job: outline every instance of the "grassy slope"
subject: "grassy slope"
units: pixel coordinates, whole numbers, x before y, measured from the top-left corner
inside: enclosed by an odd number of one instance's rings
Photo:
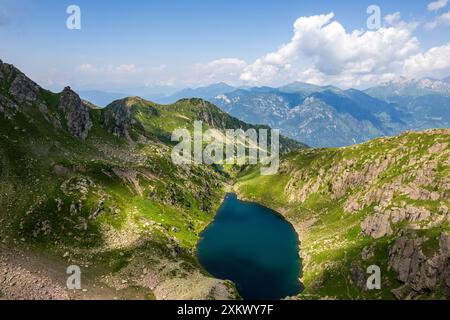
[[[261,125],[251,125],[232,117],[214,105],[201,99],[182,99],[171,105],[162,105],[147,101],[138,97],[132,97],[113,102],[110,106],[117,103],[127,105],[131,110],[132,114],[143,124],[145,131],[150,133],[162,141],[171,144],[170,134],[176,129],[181,128],[187,128],[192,132],[194,120],[201,120],[205,131],[210,128],[218,129],[222,131],[228,129],[243,129],[244,131],[250,129],[270,129],[270,127]],[[280,151],[283,153],[308,146],[280,135]]]
[[[171,161],[169,147],[157,138],[161,133],[168,135],[173,126],[165,121],[171,117],[150,119],[140,116],[147,112],[146,105],[136,110],[139,114],[138,120],[144,120],[145,136],[135,136],[139,141],[135,146],[129,145],[125,139],[115,137],[101,126],[101,110],[92,110],[93,128],[87,140],[82,142],[72,137],[64,128],[58,129],[46,121],[36,106],[24,108],[9,120],[0,114],[0,155],[1,169],[0,200],[1,238],[7,246],[22,247],[40,251],[50,252],[75,264],[97,266],[102,274],[110,271],[117,273],[125,269],[139,256],[146,255],[150,270],[160,268],[160,261],[168,260],[177,266],[167,271],[168,278],[186,275],[194,269],[200,269],[193,255],[198,235],[210,221],[223,196],[224,175],[207,166],[177,167]],[[59,95],[42,90],[40,100],[49,107],[49,114],[56,114]],[[158,127],[158,132],[150,130],[151,126]],[[160,277],[165,271],[156,270]]]
[[[260,202],[281,212],[294,224],[301,238],[301,252],[304,262],[303,279],[306,289],[301,295],[302,298],[318,298],[331,297],[343,299],[374,298],[394,299],[390,290],[400,286],[394,273],[388,270],[388,248],[400,232],[416,232],[429,237],[430,255],[436,250],[436,237],[450,228],[447,221],[436,225],[424,225],[420,231],[411,231],[405,224],[396,225],[393,235],[375,239],[363,235],[360,226],[365,217],[371,214],[379,201],[370,202],[352,214],[343,210],[349,198],[356,195],[360,197],[400,179],[403,184],[414,183],[414,175],[417,171],[433,167],[431,163],[437,164],[432,174],[433,184],[421,186],[430,190],[439,190],[438,184],[450,177],[449,150],[450,135],[448,130],[421,133],[408,133],[399,137],[379,139],[357,146],[340,149],[306,150],[290,154],[282,160],[282,169],[278,175],[266,177],[259,176],[256,169],[243,172],[239,178],[236,187],[241,197]],[[381,266],[383,278],[382,291],[363,291],[350,280],[352,265],[356,261],[364,270],[370,265],[375,264]],[[343,192],[335,197],[338,178],[344,176],[344,172],[358,173],[372,163],[382,163],[387,160],[387,168],[371,180],[343,188]],[[426,208],[434,214],[438,214],[440,204],[450,205],[449,190],[442,190],[447,196],[437,201],[427,200],[414,200],[409,197],[396,192],[386,207],[411,205]],[[367,247],[373,248],[374,256],[366,261],[361,262],[361,251]],[[430,148],[442,143],[444,148],[438,152],[430,152]],[[305,194],[304,198],[296,197],[300,194]],[[410,163],[412,159],[418,160]]]
[[[193,278],[187,282],[180,281],[178,291],[186,291],[182,297],[205,297],[200,287],[210,285],[213,293],[216,282],[207,281],[197,274],[204,274],[194,257],[195,247],[199,234],[211,220],[224,194],[223,186],[229,176],[217,167],[204,165],[180,167],[173,164],[170,155],[173,144],[169,139],[173,130],[180,127],[192,129],[194,120],[204,120],[205,128],[230,129],[269,128],[249,125],[229,116],[216,107],[199,99],[182,100],[172,105],[163,106],[135,97],[116,101],[104,109],[91,108],[92,128],[86,141],[79,141],[68,133],[65,116],[58,106],[61,95],[39,88],[38,100],[33,106],[23,106],[9,93],[12,81],[20,72],[13,68],[7,80],[0,81],[0,94],[19,105],[20,112],[0,114],[0,223],[0,243],[5,248],[21,248],[55,256],[63,265],[67,263],[92,266],[94,283],[103,278],[103,283],[117,288],[117,281],[130,279],[134,287],[151,296],[155,280],[144,288],[137,277],[143,277],[142,270],[147,270],[160,283],[166,281],[173,287],[173,279]],[[112,133],[111,127],[106,122],[111,110],[131,115],[131,122],[126,124],[127,137],[120,137]],[[305,146],[281,136],[282,152]],[[176,293],[164,287],[160,296],[176,297]],[[190,281],[195,281],[200,290],[192,290]],[[45,105],[46,113],[39,109],[39,105]]]

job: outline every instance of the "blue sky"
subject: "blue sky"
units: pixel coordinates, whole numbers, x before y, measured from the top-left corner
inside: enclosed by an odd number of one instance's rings
[[[56,89],[68,84],[78,88],[95,88],[112,91],[127,87],[169,85],[178,87],[203,85],[224,80],[233,84],[276,85],[296,80],[345,86],[362,86],[388,79],[394,75],[417,76],[444,76],[448,70],[447,65],[430,68],[426,59],[437,59],[426,55],[428,50],[439,47],[441,55],[446,52],[446,46],[450,41],[450,28],[443,16],[450,10],[450,4],[440,0],[442,8],[434,11],[426,10],[431,0],[399,1],[323,0],[307,1],[229,0],[225,1],[183,0],[118,1],[85,0],[0,0],[0,59],[14,64],[45,86]],[[399,12],[401,16],[391,25],[383,27],[397,28],[394,33],[409,32],[404,37],[385,43],[384,47],[393,48],[381,59],[377,53],[370,54],[362,47],[367,45],[350,35],[353,30],[366,31],[367,7],[377,3],[383,16]],[[313,17],[331,12],[335,14],[322,25],[314,25],[318,38],[328,42],[315,47],[304,42],[313,41],[305,30],[315,20],[306,21],[302,28],[297,30],[302,42],[291,41],[294,35],[293,24],[299,17]],[[67,30],[66,25],[66,8],[73,3],[81,8],[81,30]],[[385,69],[382,61],[392,60],[390,56],[409,45],[411,50],[402,56],[393,58],[397,63]],[[346,49],[355,47],[358,57],[352,57],[351,51],[339,56],[339,39],[343,39]],[[335,20],[346,32],[335,39],[328,39],[340,28],[324,28]],[[287,43],[292,51],[285,55],[277,50]],[[327,59],[338,66],[336,70],[325,65]],[[386,32],[373,41],[381,41],[390,35]],[[271,53],[276,54],[276,60],[263,58]],[[404,59],[410,61],[406,68],[402,63]],[[374,51],[384,46],[374,45]]]

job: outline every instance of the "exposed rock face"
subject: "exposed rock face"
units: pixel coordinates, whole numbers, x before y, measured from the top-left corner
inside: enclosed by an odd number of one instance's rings
[[[350,276],[353,283],[361,289],[364,290],[366,289],[366,275],[365,271],[361,266],[354,262],[352,265],[350,272]]]
[[[13,65],[4,63],[0,59],[0,82],[4,88],[8,90],[8,94],[17,102],[21,104],[27,105],[31,105],[37,101],[40,88],[36,83],[31,80],[24,74],[17,69]]]
[[[61,121],[58,114],[50,116],[49,107],[43,99],[39,96],[43,89],[12,65],[4,63],[0,61],[0,88],[6,94],[0,95],[0,112],[5,113],[8,118],[24,107],[31,106],[38,108],[48,122],[52,123],[56,128],[61,128]],[[92,126],[92,122],[90,118],[90,109],[88,105],[81,100],[79,96],[68,87],[66,87],[61,94],[58,107],[65,115],[68,130],[74,137],[85,140]]]
[[[128,105],[127,100],[118,100],[115,101],[107,107],[107,110],[104,115],[104,120],[105,124],[109,129],[113,133],[118,136],[123,137],[129,137],[128,128],[136,122],[132,117],[131,109]]]
[[[14,114],[19,110],[19,106],[11,100],[5,97],[0,95],[0,113],[5,113],[6,116],[9,117]]]
[[[214,118],[209,109],[208,109],[205,101],[202,101],[200,106],[201,106],[198,117],[200,119],[205,123],[213,127],[217,124],[214,123]]]
[[[90,108],[84,104],[78,95],[69,88],[71,87],[66,87],[63,91],[59,103],[58,108],[64,112],[67,123],[68,131],[74,136],[80,139],[85,140],[87,137],[92,126],[92,122],[90,116]]]
[[[435,221],[431,218],[435,218],[430,211],[424,208],[408,205],[405,207],[393,207],[389,209],[381,211],[381,208],[377,206],[375,209],[375,214],[368,216],[361,224],[362,232],[366,235],[375,238],[380,238],[392,234],[394,224],[404,221],[407,221],[410,226],[416,225],[420,223],[429,221],[431,224]],[[441,222],[438,218],[435,222]]]
[[[9,92],[18,102],[28,104],[32,104],[36,102],[39,90],[39,86],[34,83],[27,78],[24,74],[18,73],[11,84]]]
[[[403,195],[413,200],[428,200],[435,201],[449,198],[449,193],[444,191],[450,188],[450,178],[437,175],[439,163],[444,161],[440,159],[450,158],[450,150],[446,142],[437,141],[435,145],[429,149],[427,154],[420,156],[414,155],[415,149],[406,143],[410,143],[405,139],[404,144],[400,143],[386,153],[380,153],[367,158],[363,157],[355,158],[344,156],[343,161],[333,161],[325,171],[322,164],[328,161],[326,152],[324,152],[323,161],[318,161],[315,170],[306,170],[296,167],[291,167],[285,163],[281,164],[282,170],[289,172],[291,178],[286,187],[286,193],[289,197],[290,202],[303,202],[312,194],[319,192],[325,193],[335,200],[343,199],[350,190],[350,195],[345,201],[344,210],[349,213],[355,213],[375,203],[383,208],[389,207],[395,195]],[[398,166],[399,162],[408,158],[408,162],[402,165],[396,178],[390,181],[382,180],[386,172]],[[389,139],[379,139],[380,143],[389,143]],[[432,135],[432,130],[425,133]]]
[[[442,234],[439,240],[439,249],[431,257],[427,257],[422,250],[422,244],[426,241],[422,238],[405,236],[398,238],[389,253],[389,266],[398,273],[398,280],[405,284],[410,290],[395,290],[394,294],[399,298],[413,297],[427,291],[435,290],[438,285],[446,291],[447,295],[450,295],[450,235]]]
[[[387,213],[377,213],[368,217],[362,222],[361,227],[363,233],[376,239],[392,233],[390,222],[390,215]]]

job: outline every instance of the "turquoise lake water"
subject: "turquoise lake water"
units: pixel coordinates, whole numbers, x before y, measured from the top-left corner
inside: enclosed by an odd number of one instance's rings
[[[263,206],[253,203],[241,201],[233,194],[228,193],[214,220],[201,235],[197,250],[197,257],[202,266],[210,273],[217,278],[230,280],[235,283],[241,296],[245,299],[279,299],[298,294],[301,290],[301,285],[298,279],[300,272],[300,260],[298,252],[298,237],[292,226],[277,213]]]

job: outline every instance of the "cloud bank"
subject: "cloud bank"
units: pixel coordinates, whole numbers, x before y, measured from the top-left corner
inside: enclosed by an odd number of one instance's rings
[[[272,51],[250,62],[237,57],[219,58],[209,62],[175,68],[165,65],[144,68],[131,64],[110,65],[101,67],[86,63],[76,67],[76,73],[85,75],[93,83],[106,80],[110,83],[129,83],[151,85],[166,85],[182,87],[189,86],[201,86],[219,82],[225,82],[235,85],[265,85],[274,86],[296,81],[301,81],[321,85],[337,85],[344,88],[353,87],[367,87],[404,77],[408,78],[429,77],[440,78],[450,76],[450,42],[428,49],[423,49],[415,34],[418,23],[404,21],[398,11],[384,17],[384,25],[376,30],[346,30],[332,13],[300,17],[293,23],[293,34],[290,40]],[[436,20],[428,23],[425,27],[435,27],[439,25],[450,24],[450,11],[437,16]],[[440,1],[429,3],[428,10],[436,11],[445,7],[448,1]]]
[[[437,0],[437,1],[429,3],[427,7],[428,11],[437,11],[447,6],[448,0]]]
[[[385,17],[386,26],[374,31],[356,30],[349,32],[335,19],[333,12],[329,14],[301,17],[294,23],[293,36],[290,42],[283,45],[276,51],[267,54],[245,68],[240,80],[255,84],[265,84],[273,82],[282,82],[298,80],[316,83],[326,82],[339,83],[345,86],[359,86],[369,83],[389,80],[403,70],[404,62],[412,56],[420,52],[420,43],[412,34],[416,25],[402,22],[399,12]]]

